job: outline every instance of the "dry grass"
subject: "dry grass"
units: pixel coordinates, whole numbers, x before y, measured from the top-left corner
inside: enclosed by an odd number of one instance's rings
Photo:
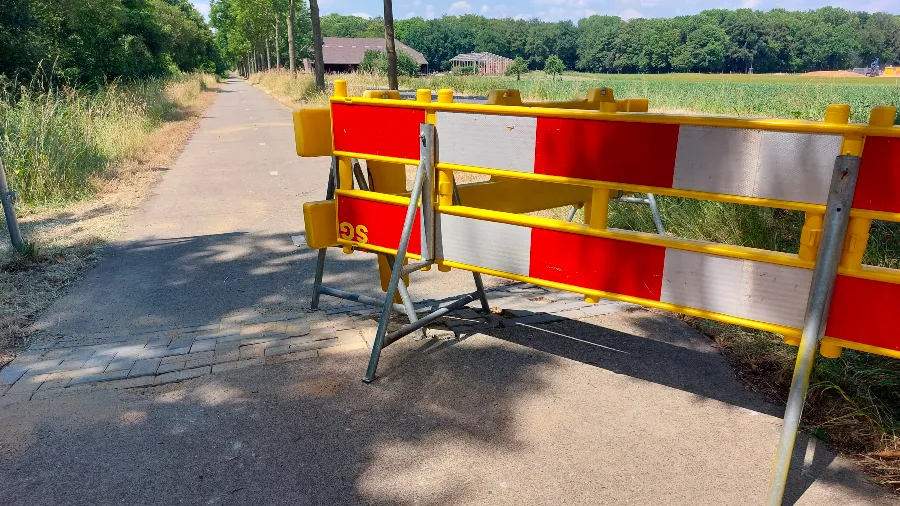
[[[92,197],[72,202],[22,207],[19,215],[21,230],[35,249],[23,257],[12,250],[5,228],[0,227],[0,368],[27,344],[31,319],[63,294],[66,288],[99,258],[104,245],[116,239],[120,233],[127,218],[161,177],[162,171],[177,157],[186,141],[196,126],[202,113],[215,97],[218,86],[214,77],[209,75],[203,89],[194,83],[177,82],[165,89],[172,107],[164,120],[153,129],[136,136],[126,138],[115,132],[109,132],[104,141],[117,144],[120,154],[111,160],[106,169],[91,176]]]

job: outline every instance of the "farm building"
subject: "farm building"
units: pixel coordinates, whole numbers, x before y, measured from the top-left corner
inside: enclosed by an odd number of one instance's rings
[[[512,63],[512,59],[491,53],[484,52],[460,54],[450,60],[452,69],[456,69],[460,67],[473,67],[475,74],[488,75],[503,75]]]
[[[351,38],[323,37],[323,59],[326,72],[347,72],[357,69],[367,50],[386,51],[386,46],[384,38]],[[404,51],[410,54],[420,67],[420,72],[427,73],[428,69],[428,62],[422,54],[399,41],[395,42],[397,52]],[[310,59],[304,59],[304,70],[312,71],[314,62]]]

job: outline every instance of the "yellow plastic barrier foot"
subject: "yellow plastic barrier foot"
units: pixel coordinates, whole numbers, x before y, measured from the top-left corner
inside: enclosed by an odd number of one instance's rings
[[[799,336],[783,336],[782,340],[785,344],[796,347],[800,345],[801,340]]]
[[[353,247],[345,245],[342,249],[343,253],[348,254],[348,255],[353,253],[354,251]]]
[[[592,304],[596,304],[600,302],[600,298],[595,296],[585,295],[584,298],[584,302]]]
[[[839,358],[842,352],[842,347],[829,343],[824,342],[820,344],[820,353],[823,357],[832,359]]]

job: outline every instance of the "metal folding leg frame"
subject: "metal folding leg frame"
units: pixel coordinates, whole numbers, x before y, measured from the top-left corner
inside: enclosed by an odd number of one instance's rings
[[[767,505],[778,506],[782,504],[791,458],[808,389],[810,375],[816,356],[819,343],[824,336],[832,295],[840,262],[860,165],[860,158],[855,156],[837,156],[825,213],[825,222],[815,264],[806,314],[784,418],[783,426],[769,491]]]
[[[402,304],[393,303],[393,296],[387,300],[354,293],[322,285],[327,252],[327,248],[320,248],[318,254],[311,306],[313,310],[318,309],[321,294],[374,306],[382,306],[389,302],[391,308],[395,311],[406,314],[411,323],[417,322],[417,318],[414,306],[405,284],[401,284],[398,289]],[[326,194],[326,200],[333,200],[337,184],[337,170],[338,162],[337,157],[332,157],[332,161]],[[368,185],[357,159],[351,159],[353,171],[357,186],[363,190],[368,190]],[[394,263],[394,256],[384,254],[389,264]],[[424,337],[424,331],[419,334],[419,337]]]
[[[481,299],[483,308],[489,309],[480,276],[475,274],[476,291],[461,297],[455,301],[388,335],[387,330],[392,300],[401,282],[401,277],[412,270],[404,269],[403,260],[406,255],[415,222],[416,211],[421,199],[423,235],[422,262],[409,266],[417,270],[429,265],[434,261],[435,247],[435,231],[433,185],[435,141],[435,126],[424,122],[420,127],[420,161],[413,184],[396,256],[394,260],[387,292],[373,346],[370,359],[363,381],[367,383],[374,381],[382,349],[403,337],[423,327],[432,321],[472,302]]]

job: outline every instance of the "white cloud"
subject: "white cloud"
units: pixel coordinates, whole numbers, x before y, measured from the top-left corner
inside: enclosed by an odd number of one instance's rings
[[[637,18],[641,18],[645,17],[643,13],[632,8],[628,8],[624,10],[619,14],[620,18],[627,21],[628,20]]]
[[[490,7],[488,5],[484,4],[482,6],[480,10],[482,15],[486,14],[490,11]]]
[[[414,0],[412,3],[413,7],[419,7],[421,5],[421,1],[419,0]]]
[[[415,17],[416,17],[416,13],[412,11],[409,11],[405,16],[405,17],[401,19],[409,19]]]
[[[426,6],[425,15],[425,19],[431,19],[435,18],[435,7],[430,4]]]
[[[359,12],[355,13],[351,13],[351,16],[354,16],[369,20],[370,18],[371,20],[372,16],[366,13],[362,12]]]
[[[740,4],[741,9],[742,8],[753,9],[757,7],[759,5],[760,1],[761,0],[742,0]]]
[[[453,15],[466,14],[471,13],[472,9],[470,4],[463,0],[461,0],[454,3],[449,7],[447,13]]]

